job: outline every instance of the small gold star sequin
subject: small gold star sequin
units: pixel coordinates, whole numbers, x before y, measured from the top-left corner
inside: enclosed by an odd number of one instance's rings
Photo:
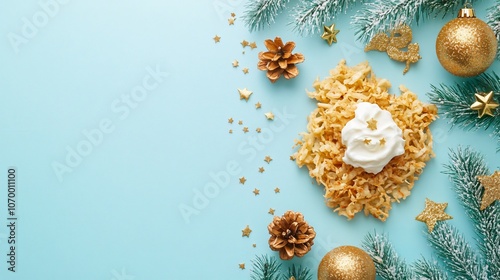
[[[264,167],[259,167],[259,172],[261,173],[265,172],[265,171]]]
[[[261,133],[261,128],[256,128],[256,132],[258,133]]]
[[[255,248],[256,246],[255,242],[253,245],[252,243],[252,247]]]
[[[238,67],[239,66],[239,62],[236,60],[235,59],[232,63],[233,68],[234,67]]]
[[[228,121],[228,123],[232,124],[234,120],[232,119],[234,118],[229,118]]]
[[[232,134],[233,132],[232,128],[231,130],[230,128],[229,133]]]
[[[249,131],[248,127],[245,127],[242,129],[244,133],[250,132]]]
[[[242,119],[241,121],[240,119],[238,122],[238,125],[242,125],[243,123]]]
[[[272,160],[272,158],[271,157],[267,155],[264,160],[265,161],[269,164]]]
[[[276,187],[274,190],[275,193],[280,193],[280,188]]]
[[[221,36],[220,38],[217,34],[213,39],[215,43],[219,43],[221,38]]]
[[[242,71],[244,74],[248,74],[249,73],[249,69],[247,68],[243,68]]]
[[[379,141],[379,144],[382,146],[384,146],[386,142],[385,138],[381,138]]]
[[[250,97],[250,96],[253,92],[248,90],[245,88],[243,89],[238,89],[239,94],[240,96],[240,100],[243,99],[245,99],[247,102]]]
[[[371,140],[372,139],[365,138],[363,142],[367,145],[370,144]]]
[[[248,224],[242,231],[242,237],[249,237],[251,232],[252,232],[252,231],[249,226]]]
[[[253,190],[254,195],[256,196],[260,194],[260,190],[256,188]]]
[[[240,263],[239,266],[239,268],[243,270],[244,268],[245,270],[245,263]]]
[[[234,25],[234,23],[236,19],[237,18],[232,17],[228,19],[228,24],[230,25]]]
[[[255,108],[258,109],[260,109],[262,105],[260,104],[262,103],[258,102],[255,104]]]
[[[330,25],[332,26],[324,26],[324,32],[321,36],[322,40],[323,38],[330,46],[334,41],[335,43],[337,42],[336,35],[340,32],[339,30],[335,30],[335,24]]]
[[[249,45],[249,42],[245,40],[244,39],[241,43],[242,46],[245,47]]]
[[[235,17],[237,15],[233,12],[229,15],[231,15],[231,17]]]
[[[267,119],[269,120],[273,120],[274,118],[274,114],[271,112],[266,113],[264,114]]]
[[[372,130],[376,130],[377,128],[377,120],[376,120],[372,118],[371,119],[367,121],[367,127]]]
[[[275,211],[275,209],[271,208],[270,208],[268,212],[270,215],[274,215]]]
[[[495,201],[500,199],[500,171],[496,171],[493,175],[487,176],[479,176],[477,177],[481,184],[484,188],[484,192],[481,203],[480,210],[484,210]]]
[[[437,221],[441,221],[445,220],[452,219],[452,216],[448,215],[444,211],[448,204],[449,203],[437,203],[427,198],[426,199],[425,204],[425,208],[416,218],[416,220],[426,223],[428,228],[428,232],[432,232],[437,222]]]
[[[247,181],[245,177],[243,176],[244,177],[240,177],[239,180],[240,184],[245,184],[246,180]]]
[[[493,96],[493,91],[488,92],[490,93],[476,93],[475,95],[476,101],[469,107],[473,110],[477,110],[478,112],[478,117],[481,118],[485,115],[494,116],[493,110],[499,106],[500,105],[493,100],[494,94]]]
[[[252,50],[253,49],[257,48],[256,42],[253,42],[249,44],[249,46]]]

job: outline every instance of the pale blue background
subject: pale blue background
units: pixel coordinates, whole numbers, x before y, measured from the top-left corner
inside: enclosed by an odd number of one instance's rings
[[[466,132],[457,127],[450,131],[445,119],[440,119],[433,124],[436,157],[428,165],[409,198],[394,207],[386,223],[359,214],[352,222],[337,215],[324,205],[322,188],[313,185],[305,169],[300,169],[288,159],[298,133],[305,130],[306,117],[316,106],[305,94],[316,77],[323,78],[344,57],[351,66],[368,59],[377,75],[391,80],[394,94],[402,83],[425,100],[431,84],[452,83],[463,80],[448,73],[438,64],[434,49],[435,39],[442,25],[453,17],[430,20],[414,29],[414,41],[420,44],[422,59],[403,77],[404,64],[392,61],[383,53],[364,53],[349,26],[351,12],[336,19],[338,44],[329,46],[317,36],[302,38],[291,31],[286,13],[271,28],[250,34],[242,23],[244,0],[178,1],[145,0],[141,1],[67,1],[16,53],[8,38],[10,33],[22,34],[23,17],[30,19],[42,10],[38,0],[19,1],[5,0],[0,3],[0,174],[5,174],[0,183],[0,279],[249,279],[251,260],[259,254],[278,255],[267,247],[267,225],[273,219],[267,212],[271,206],[279,216],[288,209],[302,212],[317,233],[313,250],[303,258],[290,262],[309,266],[314,272],[323,255],[334,247],[347,244],[359,246],[365,235],[374,230],[387,233],[401,255],[409,261],[432,256],[424,235],[425,225],[413,219],[423,209],[425,196],[437,202],[450,202],[446,212],[455,217],[451,222],[473,240],[472,228],[452,190],[442,167],[448,160],[448,149],[470,144],[485,155],[492,170],[500,168],[494,141],[486,131]],[[304,54],[306,61],[299,66],[300,74],[296,79],[272,84],[256,68],[258,52],[264,50],[263,40],[277,36],[297,42],[296,51]],[[18,184],[17,273],[8,273],[6,261],[6,171],[9,166],[17,166]],[[53,161],[64,162],[68,147],[74,148],[85,139],[82,131],[96,129],[102,120],[109,120],[115,128],[60,182],[52,168]],[[112,104],[141,84],[148,74],[147,67],[160,69],[170,75],[123,119],[112,108]],[[214,181],[210,174],[223,172],[232,160],[239,166],[236,174],[229,177],[229,183],[186,222],[179,210],[180,205],[193,205],[195,194]],[[285,110],[294,117],[278,131],[251,156],[247,142],[257,127],[271,129],[263,114],[271,110],[277,112]],[[484,18],[493,1],[483,1],[475,6],[479,18]],[[246,87],[254,92],[248,103],[239,100],[237,89]],[[259,47],[254,51],[240,46],[242,40],[255,41]],[[253,230],[249,238],[242,238],[241,231],[248,224]],[[236,12],[237,18],[234,26],[227,25],[230,12]],[[251,132],[243,134],[237,120],[242,120]],[[274,159],[269,165],[262,160],[267,154]],[[242,175],[249,181],[243,186],[237,182]],[[223,37],[218,45],[212,39],[216,34]],[[234,59],[239,60],[240,68],[230,66]],[[255,188],[262,190],[259,197],[250,192]],[[238,263],[246,263],[247,270],[239,270]],[[490,69],[500,71],[498,60]],[[262,110],[255,110],[254,104],[262,102]],[[248,76],[242,73],[243,66],[250,69]],[[267,170],[262,174],[257,171],[260,165]],[[273,193],[275,187],[281,187],[281,194]],[[236,121],[231,125],[226,122],[230,116]]]

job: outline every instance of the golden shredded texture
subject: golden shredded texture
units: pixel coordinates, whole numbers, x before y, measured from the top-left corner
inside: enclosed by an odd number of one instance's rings
[[[316,80],[313,85],[315,91],[307,92],[308,96],[317,100],[317,107],[308,117],[307,132],[301,133],[302,139],[296,141],[297,150],[293,157],[299,167],[306,166],[309,171],[309,175],[325,188],[325,203],[340,215],[351,219],[359,212],[363,210],[366,215],[370,214],[382,221],[387,219],[393,201],[398,202],[410,195],[410,192],[428,160],[434,156],[432,149],[432,136],[429,126],[437,117],[437,106],[421,103],[416,95],[400,85],[401,95],[397,96],[387,93],[391,85],[388,80],[376,78],[367,62],[351,67],[347,67],[343,59],[335,69],[330,70],[330,76],[323,80]],[[395,122],[402,131],[405,142],[405,153],[392,159],[381,172],[375,174],[367,173],[361,168],[344,163],[342,159],[346,149],[341,140],[341,132],[346,123],[354,118],[356,106],[358,102],[368,102],[377,104],[380,108],[390,112]]]

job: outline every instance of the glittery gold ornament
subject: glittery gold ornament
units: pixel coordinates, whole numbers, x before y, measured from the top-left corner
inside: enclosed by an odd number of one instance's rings
[[[473,110],[477,110],[478,112],[478,117],[481,118],[485,115],[494,116],[493,110],[499,106],[500,105],[493,100],[494,95],[493,91],[488,92],[490,93],[484,94],[476,93],[475,95],[476,101],[469,107]]]
[[[335,24],[330,25],[332,26],[324,26],[324,32],[321,36],[322,40],[323,39],[330,45],[333,43],[337,43],[336,35],[341,31],[335,29]]]
[[[444,211],[448,204],[449,203],[437,203],[427,198],[426,199],[425,204],[425,208],[416,218],[416,220],[426,223],[428,228],[428,232],[432,232],[437,222],[445,220],[452,219],[453,217],[445,213]]]
[[[496,171],[493,175],[489,176],[479,176],[477,177],[481,184],[484,188],[484,192],[481,203],[480,210],[484,210],[495,201],[500,200],[500,171]]]
[[[456,76],[467,77],[477,76],[486,70],[493,62],[495,58],[497,49],[497,41],[493,30],[483,21],[475,17],[474,12],[470,5],[467,5],[459,11],[458,17],[445,24],[439,33],[436,42],[436,52],[440,63],[447,71]]]
[[[325,255],[321,261],[318,268],[318,280],[374,280],[376,277],[376,272],[374,262],[368,254],[360,248],[352,246],[341,246],[332,250]]]

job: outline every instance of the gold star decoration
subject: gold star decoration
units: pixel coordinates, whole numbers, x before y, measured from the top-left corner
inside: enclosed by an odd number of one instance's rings
[[[274,118],[274,114],[272,112],[268,112],[264,114],[267,119],[269,120],[273,120]]]
[[[234,120],[232,119],[234,118],[229,118],[228,121],[228,123],[232,124]]]
[[[240,119],[238,122],[238,125],[242,125],[243,123],[242,119],[241,121]]]
[[[244,268],[245,270],[245,263],[240,263],[239,266],[239,268],[243,270]]]
[[[266,155],[264,161],[265,161],[269,164],[272,160],[272,158],[271,157],[267,155],[267,157]]]
[[[232,134],[233,132],[232,128],[231,130],[230,128],[229,133]]]
[[[256,188],[253,190],[254,195],[256,196],[260,194],[260,190]]]
[[[381,138],[379,141],[379,144],[382,146],[384,146],[386,142],[385,138]]]
[[[484,192],[481,203],[480,210],[484,210],[495,201],[500,199],[500,171],[496,171],[495,173],[489,176],[479,176],[477,177],[481,184],[484,188]]]
[[[245,177],[243,176],[244,177],[240,177],[239,180],[240,184],[245,184],[246,180],[247,181]]]
[[[255,242],[253,245],[252,243],[252,247],[255,248],[256,246]]]
[[[244,133],[250,132],[249,131],[248,127],[245,127],[242,129]]]
[[[238,89],[239,94],[240,96],[240,100],[243,99],[245,99],[247,102],[250,97],[250,96],[253,92],[245,88],[243,89]]]
[[[215,43],[219,43],[221,38],[222,37],[220,37],[217,35],[215,35],[215,37],[213,39]]]
[[[243,40],[240,44],[244,47],[248,46],[249,44],[249,42],[245,40]]]
[[[271,208],[270,208],[268,212],[270,215],[274,215],[275,211],[275,209]]]
[[[259,170],[257,170],[261,173],[265,172],[265,171],[264,167],[259,167]]]
[[[371,130],[376,130],[377,128],[377,120],[376,120],[372,118],[368,120],[367,123],[367,127]]]
[[[280,188],[276,187],[274,190],[275,193],[280,193]]]
[[[362,141],[367,145],[370,144],[371,140],[372,139],[366,138]]]
[[[337,42],[336,35],[340,32],[339,30],[335,30],[335,24],[333,24],[329,26],[324,26],[324,32],[321,36],[322,40],[323,39],[330,45]]]
[[[261,133],[261,128],[256,128],[256,132],[258,133]]]
[[[229,15],[231,15],[231,17],[235,17],[237,15],[233,12]]]
[[[237,18],[232,17],[228,19],[228,24],[230,25],[234,25],[234,23],[236,19]]]
[[[253,49],[257,48],[256,42],[253,42],[249,44],[249,46],[252,50]]]
[[[492,90],[488,93],[476,93],[475,96],[476,101],[469,107],[473,110],[477,110],[478,112],[478,117],[481,118],[485,115],[494,116],[493,110],[499,106],[500,105],[493,100],[494,95]]]
[[[252,231],[249,226],[248,224],[242,231],[242,237],[249,237]]]
[[[238,67],[239,66],[239,62],[236,60],[235,59],[232,63],[233,68],[234,67]]]
[[[262,103],[258,102],[255,104],[255,108],[258,109],[260,109],[262,105],[260,104]]]
[[[249,69],[247,68],[243,68],[242,71],[244,74],[248,74],[249,73]]]
[[[416,220],[426,223],[429,232],[432,232],[437,222],[437,221],[441,221],[445,220],[452,219],[452,216],[448,215],[444,211],[448,204],[449,203],[437,203],[427,198],[426,199],[425,204],[425,208],[416,218]]]

